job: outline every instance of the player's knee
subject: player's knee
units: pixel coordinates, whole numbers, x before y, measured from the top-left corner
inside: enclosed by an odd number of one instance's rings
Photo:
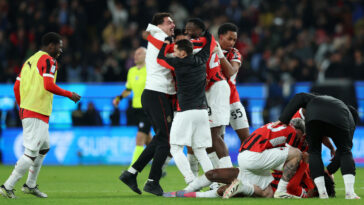
[[[28,157],[34,161],[35,159],[38,155],[38,151],[34,151],[27,148],[25,148],[24,153],[24,155]]]
[[[205,175],[208,180],[213,181],[214,181],[214,180],[217,176],[217,174],[215,170],[211,170],[207,172],[206,171]]]
[[[172,155],[175,155],[180,152],[184,150],[181,149],[184,149],[180,147],[182,146],[175,145],[171,145],[170,152]]]
[[[49,151],[51,149],[43,149],[45,150],[41,150],[40,149],[39,154],[44,155],[46,155]]]

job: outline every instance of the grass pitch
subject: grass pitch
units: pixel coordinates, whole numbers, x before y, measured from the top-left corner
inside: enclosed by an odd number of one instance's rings
[[[17,183],[15,193],[18,198],[14,200],[0,198],[0,204],[50,204],[55,205],[60,204],[64,205],[73,204],[98,204],[107,205],[111,204],[126,205],[137,205],[141,204],[146,205],[162,205],[197,204],[201,205],[206,204],[210,205],[221,204],[267,204],[271,205],[276,204],[282,205],[282,203],[293,204],[308,204],[312,205],[317,204],[364,204],[364,200],[344,200],[344,185],[340,172],[335,175],[337,197],[329,200],[311,199],[266,199],[238,198],[224,200],[220,198],[212,199],[172,198],[167,198],[159,197],[143,192],[142,196],[133,192],[125,185],[119,181],[118,177],[122,171],[128,167],[116,166],[43,166],[38,181],[40,189],[48,194],[49,198],[45,199],[40,199],[30,195],[26,195],[21,192],[21,185],[26,181],[26,176]],[[183,177],[175,166],[169,166],[167,169],[167,176],[161,180],[161,184],[165,191],[172,191],[179,190],[185,187]],[[358,168],[357,172],[355,188],[357,194],[364,198],[364,168]],[[0,184],[4,183],[14,166],[8,166],[0,165]],[[150,167],[148,166],[138,177],[139,188],[142,190],[148,175]]]

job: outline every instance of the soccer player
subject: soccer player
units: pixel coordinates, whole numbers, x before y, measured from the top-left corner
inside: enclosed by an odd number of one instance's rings
[[[119,102],[124,98],[128,96],[133,92],[133,96],[132,103],[133,113],[135,114],[138,121],[138,130],[136,138],[136,147],[135,147],[130,167],[133,164],[143,151],[144,145],[148,145],[152,138],[150,134],[151,123],[145,114],[142,108],[141,97],[145,86],[146,76],[146,67],[145,63],[146,49],[147,48],[141,47],[136,50],[134,56],[134,61],[136,65],[130,68],[128,72],[126,85],[126,89],[118,96],[114,98],[113,103],[114,106],[118,106]]]
[[[219,27],[218,32],[219,43],[225,57],[226,57],[227,61],[222,60],[222,67],[227,69],[223,69],[225,77],[228,79],[228,83],[230,88],[230,124],[235,131],[238,135],[241,143],[249,136],[249,125],[245,109],[240,101],[240,98],[236,88],[236,77],[240,67],[242,63],[242,58],[239,52],[234,46],[236,42],[238,30],[237,26],[231,23],[225,23]],[[220,54],[218,54],[219,58],[224,57]]]
[[[158,196],[163,195],[163,190],[159,183],[162,173],[162,167],[170,151],[169,138],[170,130],[173,118],[173,108],[171,99],[176,93],[175,82],[171,70],[165,68],[156,62],[157,56],[160,50],[150,43],[148,43],[146,55],[146,64],[147,74],[145,88],[142,94],[142,106],[147,116],[151,121],[155,134],[152,140],[144,150],[140,156],[132,166],[126,171],[122,173],[119,179],[135,192],[141,194],[136,181],[137,174],[142,171],[147,164],[153,159],[152,165],[147,183],[145,185],[143,190]],[[147,30],[152,35],[159,40],[164,41],[165,38],[173,35],[174,31],[175,25],[169,13],[157,13],[153,16],[152,23],[148,25]]]
[[[48,127],[49,117],[52,111],[53,95],[54,94],[66,97],[77,103],[81,97],[76,93],[62,89],[55,84],[57,74],[58,64],[56,60],[62,52],[62,44],[61,35],[51,32],[42,36],[42,49],[26,60],[16,81],[14,86],[14,90],[16,101],[20,108],[19,114],[22,121],[23,131],[23,144],[25,148],[24,153],[18,160],[13,171],[10,176],[2,186],[1,184],[0,192],[4,197],[11,198],[16,198],[14,194],[14,187],[17,181],[29,170],[27,181],[22,187],[22,191],[27,194],[31,194],[43,198],[48,198],[47,194],[40,191],[36,182],[43,160],[50,147],[49,142],[49,136]]]
[[[314,181],[319,192],[320,198],[328,198],[328,194],[325,187],[324,174],[324,168],[321,156],[322,143],[323,137],[327,136],[332,139],[337,148],[335,156],[339,158],[338,163],[340,163],[341,170],[344,180],[346,194],[345,199],[360,199],[354,191],[355,175],[355,163],[351,151],[353,144],[352,140],[356,125],[359,119],[357,111],[352,107],[347,105],[340,100],[330,96],[322,96],[305,93],[299,93],[293,97],[284,110],[279,119],[282,123],[288,123],[289,120],[300,107],[305,108],[305,119],[307,136],[309,144],[309,164],[311,168],[311,177]]]
[[[161,65],[174,71],[176,77],[178,108],[177,113],[172,124],[170,141],[171,149],[171,153],[175,161],[177,166],[185,178],[187,184],[191,183],[196,178],[191,169],[187,159],[183,152],[184,146],[191,146],[205,173],[213,168],[212,164],[207,155],[206,148],[212,146],[211,135],[208,118],[207,105],[205,93],[206,79],[206,63],[210,55],[211,34],[206,31],[206,44],[198,53],[193,55],[193,45],[189,40],[183,39],[175,42],[174,47],[174,54],[175,58],[169,58],[165,57],[166,51],[166,43],[164,43],[159,53],[157,61]]]
[[[273,123],[266,124],[253,132],[247,140],[242,144],[239,156],[238,155],[239,168],[229,168],[213,170],[199,177],[180,193],[173,193],[165,194],[170,197],[177,194],[182,195],[186,193],[195,191],[207,186],[214,182],[230,184],[228,188],[224,187],[225,191],[224,198],[229,198],[241,192],[246,196],[251,196],[253,195],[263,197],[273,197],[273,192],[270,183],[274,180],[270,170],[282,170],[284,167],[284,172],[283,176],[290,179],[293,175],[298,166],[301,159],[301,153],[297,148],[291,147],[284,147],[286,143],[295,139],[301,138],[304,132],[304,122],[299,119],[291,122],[294,124],[288,126],[284,125],[277,125],[273,127]],[[222,192],[220,188],[220,191],[213,190],[205,193],[199,193],[197,197],[214,197],[218,196],[217,192]],[[286,193],[287,196],[291,196]]]
[[[229,124],[229,116],[230,110],[229,103],[230,89],[228,84],[221,71],[220,61],[225,59],[224,57],[220,60],[216,53],[212,53],[206,65],[207,80],[206,93],[207,100],[209,107],[209,117],[212,140],[212,148],[208,148],[207,151],[212,162],[215,168],[225,168],[233,166],[229,154],[227,147],[222,137],[222,127]],[[186,34],[190,37],[193,43],[198,47],[199,42],[202,46],[204,39],[200,37],[206,29],[202,20],[197,18],[188,19],[185,29]],[[191,164],[195,164],[193,157],[189,157]],[[216,40],[212,42],[216,45]]]

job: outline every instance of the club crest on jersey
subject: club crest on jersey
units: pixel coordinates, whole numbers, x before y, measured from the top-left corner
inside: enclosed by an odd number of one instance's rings
[[[51,68],[51,72],[54,73],[55,72],[56,66],[54,64]]]

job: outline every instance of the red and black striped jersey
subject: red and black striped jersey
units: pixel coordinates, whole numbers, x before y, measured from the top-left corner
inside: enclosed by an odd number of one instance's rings
[[[230,89],[230,104],[241,101],[240,100],[240,98],[236,88],[236,77],[238,72],[235,73],[235,74],[231,76],[228,80],[228,82]],[[242,58],[241,55],[237,49],[236,48],[232,48],[232,49],[223,51],[226,58],[229,62],[235,62],[239,63],[240,66],[242,62]]]
[[[240,151],[247,150],[255,152],[262,152],[267,149],[278,147],[284,147],[287,142],[291,141],[295,142],[296,134],[295,128],[289,125],[279,124],[274,126],[274,123],[269,123],[254,131],[241,145]]]

